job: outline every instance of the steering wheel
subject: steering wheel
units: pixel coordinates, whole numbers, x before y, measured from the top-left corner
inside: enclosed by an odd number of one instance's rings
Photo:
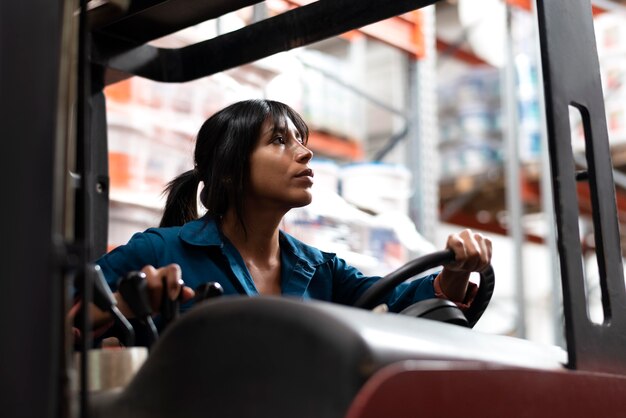
[[[487,308],[493,294],[495,283],[495,277],[491,264],[480,272],[480,282],[477,293],[470,307],[464,313],[451,301],[438,298],[424,300],[409,306],[399,313],[413,316],[432,319],[469,327],[473,327]],[[354,305],[358,308],[371,309],[378,305],[396,286],[410,278],[426,270],[454,261],[455,257],[453,250],[447,249],[419,257],[409,262],[382,278],[363,293]]]

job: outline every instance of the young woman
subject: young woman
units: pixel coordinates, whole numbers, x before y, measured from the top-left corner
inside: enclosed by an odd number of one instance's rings
[[[314,183],[314,174],[309,165],[314,154],[307,147],[308,129],[301,117],[287,105],[269,100],[247,100],[230,105],[209,118],[199,130],[194,155],[195,167],[171,181],[167,187],[167,201],[160,227],[135,234],[127,244],[119,247],[97,260],[108,282],[114,290],[119,277],[132,270],[142,270],[146,275],[154,309],[158,308],[162,290],[162,279],[166,279],[170,297],[175,297],[182,287],[184,301],[190,299],[194,288],[209,281],[220,282],[225,294],[262,295],[283,295],[306,299],[317,299],[350,305],[380,277],[367,277],[335,255],[307,245],[279,230],[280,221],[290,209],[307,205],[312,201],[311,188]],[[440,273],[400,285],[385,301],[391,311],[398,311],[417,301],[438,296],[463,304],[472,298],[467,284],[470,272],[480,270],[490,263],[491,255],[491,241],[481,235],[465,230],[448,237],[447,246],[455,252],[456,261],[444,267]],[[198,217],[196,196],[199,184],[203,184],[200,194],[200,201],[207,211],[203,217]],[[128,313],[121,300],[120,308]]]

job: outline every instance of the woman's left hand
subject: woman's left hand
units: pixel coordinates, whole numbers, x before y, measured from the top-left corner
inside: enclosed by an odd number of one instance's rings
[[[455,261],[446,265],[445,268],[451,271],[464,272],[474,272],[480,271],[489,265],[491,261],[492,251],[492,245],[491,240],[478,233],[474,233],[469,229],[465,229],[459,233],[453,234],[448,237],[446,247],[454,251],[455,255]]]
[[[447,240],[446,247],[452,250],[455,255],[455,260],[445,265],[442,271],[437,278],[438,286],[443,294],[449,299],[456,302],[464,302],[466,295],[468,286],[469,276],[471,272],[478,272],[482,270],[490,264],[492,255],[492,245],[491,240],[478,233],[474,233],[470,229],[466,229],[460,232],[450,235]]]

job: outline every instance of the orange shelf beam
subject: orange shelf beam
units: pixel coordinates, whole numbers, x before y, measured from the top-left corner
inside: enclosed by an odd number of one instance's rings
[[[364,152],[359,142],[352,140],[340,138],[321,131],[312,130],[309,135],[307,147],[311,149],[315,153],[323,154],[324,156],[337,158],[349,161],[361,161],[364,157]]]
[[[449,53],[455,58],[470,65],[482,66],[484,65],[489,66],[493,65],[488,63],[476,55],[463,49],[454,46],[447,42],[440,39],[436,39],[436,45],[438,52]]]
[[[408,53],[416,59],[423,58],[425,53],[424,37],[422,29],[422,14],[418,10],[388,19],[360,28],[359,31],[364,34]]]
[[[410,12],[365,26],[357,30],[348,32],[341,36],[350,39],[356,36],[353,32],[361,34],[380,41],[408,53],[416,59],[422,58],[425,52],[424,39],[422,28],[422,13],[418,10]],[[313,2],[312,0],[282,0],[291,8],[303,6]],[[284,11],[274,7],[272,2],[267,2],[268,7],[274,8],[274,11],[280,12]]]

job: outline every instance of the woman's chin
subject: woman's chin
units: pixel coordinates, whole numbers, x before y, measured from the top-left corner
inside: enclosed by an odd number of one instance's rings
[[[303,207],[309,205],[312,201],[313,197],[311,192],[310,189],[309,189],[304,192],[303,196],[299,197],[293,203],[293,208]]]

